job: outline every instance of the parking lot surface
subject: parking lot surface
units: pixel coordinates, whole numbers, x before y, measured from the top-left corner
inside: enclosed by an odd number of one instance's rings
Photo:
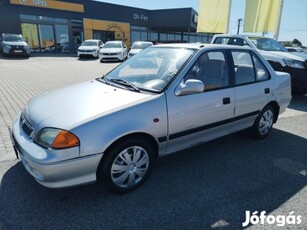
[[[307,96],[294,96],[290,105],[286,112],[282,114],[269,137],[263,140],[255,140],[245,131],[169,156],[159,159],[148,181],[136,191],[123,195],[114,195],[107,192],[98,184],[66,189],[49,189],[41,186],[27,173],[20,161],[15,159],[7,127],[12,124],[12,119],[21,111],[29,99],[37,95],[53,89],[83,81],[92,80],[106,73],[118,65],[118,63],[101,63],[96,59],[79,60],[75,57],[63,56],[36,56],[29,59],[0,57],[0,176],[1,180],[0,195],[0,229],[200,229],[240,229],[245,219],[245,211],[258,212],[264,211],[268,214],[276,216],[281,215],[287,216],[291,212],[302,217],[302,224],[285,225],[284,228],[293,229],[307,229]],[[249,226],[250,229],[278,229],[277,223]]]

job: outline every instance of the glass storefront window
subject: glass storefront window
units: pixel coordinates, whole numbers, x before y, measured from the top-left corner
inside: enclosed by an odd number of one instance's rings
[[[141,33],[137,31],[132,31],[131,34],[131,43],[132,45],[135,41],[139,41],[141,38]]]
[[[64,53],[68,53],[69,51],[69,42],[68,27],[65,25],[55,25],[56,40],[57,46],[57,52]]]
[[[55,18],[43,16],[38,16],[38,20],[47,21],[53,21],[54,19]]]
[[[148,40],[147,33],[148,32],[141,32],[141,41],[147,41]]]
[[[39,42],[37,29],[37,25],[36,24],[22,23],[21,26],[22,30],[22,34],[25,41],[27,41],[28,45],[30,46],[31,52],[39,51],[39,46],[40,48]]]
[[[151,32],[150,35],[150,39],[149,40],[154,42],[158,41],[158,34],[155,32]]]
[[[68,20],[67,19],[59,18],[54,18],[54,21],[58,23],[67,23]]]
[[[21,14],[20,17],[20,19],[29,20],[37,20],[37,16],[33,15],[29,15]]]
[[[160,36],[160,41],[167,41],[167,34],[161,33]]]
[[[40,43],[41,47],[41,51],[44,52],[55,52],[56,50],[54,38],[53,27],[52,25],[43,25],[39,24],[38,26],[39,30]]]

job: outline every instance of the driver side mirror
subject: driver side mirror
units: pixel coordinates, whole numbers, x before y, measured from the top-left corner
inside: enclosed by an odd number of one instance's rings
[[[175,91],[175,95],[178,96],[188,95],[193,94],[201,93],[204,91],[205,87],[202,81],[194,79],[188,79],[187,81],[178,85]]]

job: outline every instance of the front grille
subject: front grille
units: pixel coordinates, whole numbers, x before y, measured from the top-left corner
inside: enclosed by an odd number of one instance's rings
[[[103,55],[109,56],[116,55],[118,53],[103,53]]]
[[[24,50],[24,46],[20,45],[16,46],[17,45],[10,45],[12,49],[15,49]]]
[[[25,114],[21,114],[20,120],[20,124],[22,129],[26,134],[27,136],[31,137],[32,133],[33,133],[34,129],[26,119],[24,115]]]

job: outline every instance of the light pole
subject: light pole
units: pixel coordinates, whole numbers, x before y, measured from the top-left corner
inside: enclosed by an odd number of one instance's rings
[[[241,24],[241,20],[242,21],[244,20],[241,18],[239,18],[238,21],[237,34],[239,34]]]

